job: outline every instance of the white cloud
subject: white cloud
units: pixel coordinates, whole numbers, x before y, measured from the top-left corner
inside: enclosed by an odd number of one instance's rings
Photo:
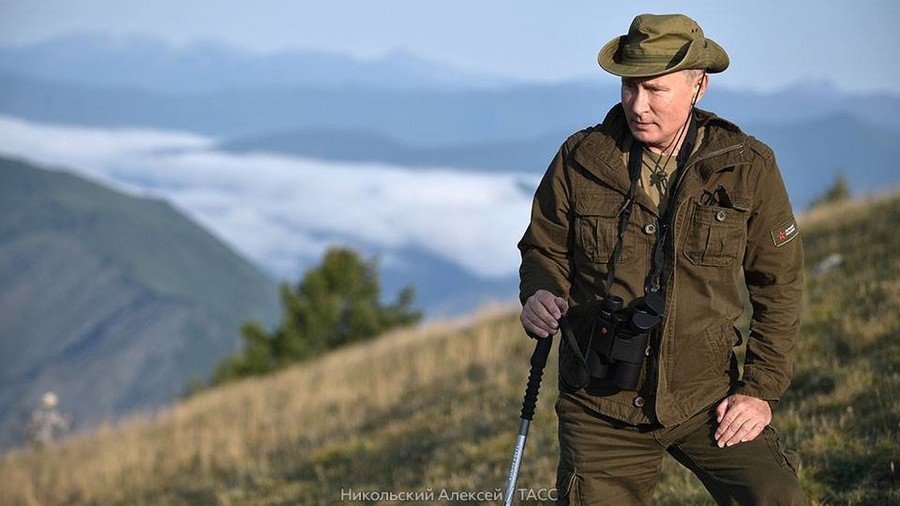
[[[122,130],[45,125],[0,116],[0,152],[49,165],[62,166],[134,192],[164,197],[248,256],[279,275],[295,275],[302,264],[317,260],[328,244],[355,242],[378,248],[387,253],[405,247],[421,248],[483,277],[514,275],[519,264],[515,246],[528,221],[530,198],[522,193],[519,185],[535,186],[538,178],[512,174],[478,174],[450,169],[412,169],[373,163],[349,164],[262,154],[233,154],[214,150],[214,140],[191,134],[130,129]]]

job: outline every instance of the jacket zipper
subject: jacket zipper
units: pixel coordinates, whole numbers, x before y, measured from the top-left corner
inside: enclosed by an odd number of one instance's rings
[[[723,148],[708,154],[702,156],[687,165],[691,165],[700,161],[706,159],[726,153],[736,149],[743,149],[744,145],[741,143],[729,147]]]

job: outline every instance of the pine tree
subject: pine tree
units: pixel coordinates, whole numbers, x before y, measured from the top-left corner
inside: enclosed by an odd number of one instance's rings
[[[374,337],[395,327],[414,324],[421,319],[421,313],[412,309],[414,298],[414,288],[408,285],[399,293],[395,302],[385,305],[381,303],[381,290],[376,261],[365,262],[354,249],[336,248],[327,251],[321,264],[307,271],[301,281],[294,286],[287,283],[281,284],[281,298],[284,309],[281,325],[268,335],[259,323],[253,322],[243,325],[244,352],[231,357],[217,367],[213,382],[219,383],[243,376],[263,374],[292,363],[313,358],[335,348]]]

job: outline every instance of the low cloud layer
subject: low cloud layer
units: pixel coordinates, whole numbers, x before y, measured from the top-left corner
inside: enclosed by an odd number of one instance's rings
[[[404,248],[421,249],[456,264],[481,277],[496,278],[515,274],[519,256],[515,246],[527,223],[531,198],[523,188],[535,188],[538,178],[509,173],[478,174],[449,168],[415,169],[379,164],[350,164],[263,154],[233,154],[215,150],[215,139],[189,134],[137,129],[102,129],[41,124],[0,116],[0,153],[46,166],[74,171],[131,193],[164,198],[278,277],[296,277],[301,269],[317,261],[330,244],[364,245],[390,258],[392,252]]]

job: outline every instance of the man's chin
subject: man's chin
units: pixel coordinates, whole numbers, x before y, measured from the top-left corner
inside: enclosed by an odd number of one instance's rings
[[[645,144],[652,144],[656,139],[651,133],[646,130],[638,128],[632,127],[630,128],[633,138]]]

